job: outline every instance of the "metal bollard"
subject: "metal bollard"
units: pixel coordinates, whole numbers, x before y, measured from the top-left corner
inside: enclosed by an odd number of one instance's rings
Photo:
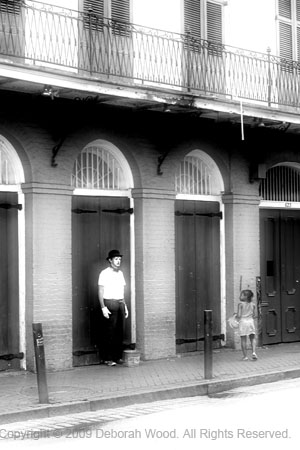
[[[212,349],[213,336],[212,329],[212,310],[205,310],[204,313],[204,334],[205,332],[204,341],[204,375],[205,379],[211,379],[212,377],[213,354]]]
[[[39,400],[40,403],[49,403],[47,382],[46,375],[45,355],[44,348],[44,342],[42,328],[42,323],[33,323],[32,326],[33,330],[33,334],[35,357],[36,363],[37,377]]]

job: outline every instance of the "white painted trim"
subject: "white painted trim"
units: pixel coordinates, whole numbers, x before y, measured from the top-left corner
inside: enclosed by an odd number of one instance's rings
[[[24,357],[20,364],[21,369],[26,370],[26,294],[25,257],[25,197],[21,190],[19,190],[18,195],[18,203],[22,205],[22,210],[18,211],[18,250],[19,272],[19,351],[24,353]]]
[[[261,200],[259,206],[259,208],[270,209],[290,209],[299,210],[300,208],[300,202],[295,202],[277,201],[273,201]]]
[[[131,339],[132,343],[136,343],[136,302],[135,279],[135,235],[134,230],[135,220],[134,213],[130,215],[130,267],[131,281],[130,285],[131,289],[130,295],[131,301]],[[134,199],[130,197],[130,207],[134,209]]]
[[[221,196],[222,195],[202,195],[182,194],[176,194],[176,200],[187,200],[198,201],[217,202],[222,203]]]
[[[221,307],[221,334],[224,334],[226,343],[226,254],[225,249],[226,251],[225,230],[225,209],[224,204],[220,201],[220,210],[222,213],[222,220],[220,220],[220,281],[221,287],[220,285]]]
[[[20,187],[17,185],[0,185],[0,191],[3,192],[19,192]]]
[[[73,192],[73,195],[82,196],[99,196],[120,197],[124,197],[131,198],[131,189],[125,190],[105,190],[91,189],[75,188]]]

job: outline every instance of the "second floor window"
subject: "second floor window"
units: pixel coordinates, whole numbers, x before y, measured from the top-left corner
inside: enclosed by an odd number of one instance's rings
[[[284,60],[289,61],[293,60],[300,61],[300,0],[278,0],[277,5],[278,11],[278,21],[279,43],[279,56]]]
[[[117,22],[121,22],[126,23],[130,22],[130,0],[83,0],[83,10],[85,17],[85,23],[87,24],[90,22],[93,26],[93,21],[101,21],[103,17],[109,18]],[[88,17],[91,13],[92,18]]]
[[[195,0],[184,0],[184,34],[189,33],[194,39],[204,39],[217,44],[223,44],[223,1]]]

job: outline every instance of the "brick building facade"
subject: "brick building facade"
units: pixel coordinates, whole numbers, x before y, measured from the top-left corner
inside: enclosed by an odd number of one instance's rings
[[[57,370],[98,363],[99,331],[99,306],[97,296],[97,278],[110,248],[118,248],[124,254],[123,265],[127,283],[126,299],[130,312],[126,328],[126,345],[136,344],[144,359],[164,358],[203,348],[203,314],[205,309],[213,309],[215,345],[237,347],[240,341],[227,324],[228,317],[236,310],[240,289],[252,288],[260,314],[259,325],[259,343],[276,343],[299,339],[300,322],[297,283],[299,269],[296,254],[298,247],[299,200],[296,184],[300,162],[297,130],[299,120],[292,109],[280,106],[276,111],[265,101],[255,106],[230,98],[222,92],[224,83],[217,83],[222,95],[216,98],[189,86],[183,95],[183,86],[167,86],[158,81],[132,85],[118,73],[108,83],[103,74],[60,73],[57,67],[28,68],[23,60],[24,76],[5,73],[14,66],[0,60],[1,76],[9,88],[1,89],[0,120],[0,192],[2,320],[1,355],[24,353],[24,357],[0,360],[1,370],[19,367],[34,371],[35,365],[31,323],[42,322],[48,370]],[[271,205],[269,196],[262,196],[262,183],[268,182],[268,174],[281,167],[286,177],[281,183],[287,191]],[[211,55],[205,40],[208,62],[220,57],[219,53]],[[127,39],[129,30],[116,33]],[[10,77],[20,82],[16,89]],[[220,7],[222,2],[206,2]],[[294,261],[285,271],[286,261]],[[28,83],[28,70],[34,70]],[[60,10],[62,17],[73,17]],[[245,75],[245,66],[237,75]],[[294,237],[285,245],[292,232]]]
[[[71,120],[73,103],[61,100],[41,99],[33,110],[31,95],[21,101],[8,94],[6,107],[2,107],[1,114],[6,117],[6,124],[1,126],[1,136],[14,144],[25,172],[25,181],[20,185],[24,198],[25,224],[25,264],[26,332],[24,338],[26,345],[27,367],[32,370],[34,366],[31,325],[34,321],[43,323],[49,370],[72,367],[72,200],[75,188],[70,184],[75,158],[88,143],[100,139],[115,145],[127,160],[133,177],[134,186],[131,190],[134,213],[134,284],[135,305],[133,311],[136,330],[136,343],[144,358],[149,359],[176,355],[176,323],[175,230],[174,213],[176,206],[175,178],[179,162],[193,150],[200,149],[216,160],[225,185],[224,192],[220,193],[224,207],[224,233],[225,266],[221,270],[226,273],[225,299],[222,315],[217,319],[229,345],[237,344],[226,328],[226,318],[236,307],[240,285],[255,290],[256,277],[259,273],[258,183],[250,183],[248,173],[249,161],[241,159],[239,155],[241,143],[238,128],[225,129],[217,134],[215,123],[164,114],[117,112],[117,122],[115,109],[98,106],[89,114],[84,107],[79,106],[75,113],[86,118],[80,129],[76,128],[70,130],[56,156],[55,165],[51,164],[52,152],[55,142],[48,125],[56,118],[57,123],[52,124],[55,132],[64,116]],[[171,132],[173,145],[162,163],[158,174],[158,158],[161,154],[161,142],[166,142]],[[9,121],[9,104],[18,105],[20,116],[17,124]],[[228,140],[228,131],[233,135],[232,144]],[[26,117],[26,111],[30,109],[32,118]],[[226,149],[222,148],[222,139],[226,139]],[[211,137],[218,135],[214,143]],[[44,115],[40,118],[41,109]]]

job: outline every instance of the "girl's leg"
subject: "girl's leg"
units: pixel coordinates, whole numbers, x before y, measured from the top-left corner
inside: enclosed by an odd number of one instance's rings
[[[244,359],[245,358],[247,357],[247,336],[241,336],[241,347]]]
[[[255,334],[252,334],[249,336],[252,350],[252,357],[253,359],[257,359],[256,350],[256,343]]]

